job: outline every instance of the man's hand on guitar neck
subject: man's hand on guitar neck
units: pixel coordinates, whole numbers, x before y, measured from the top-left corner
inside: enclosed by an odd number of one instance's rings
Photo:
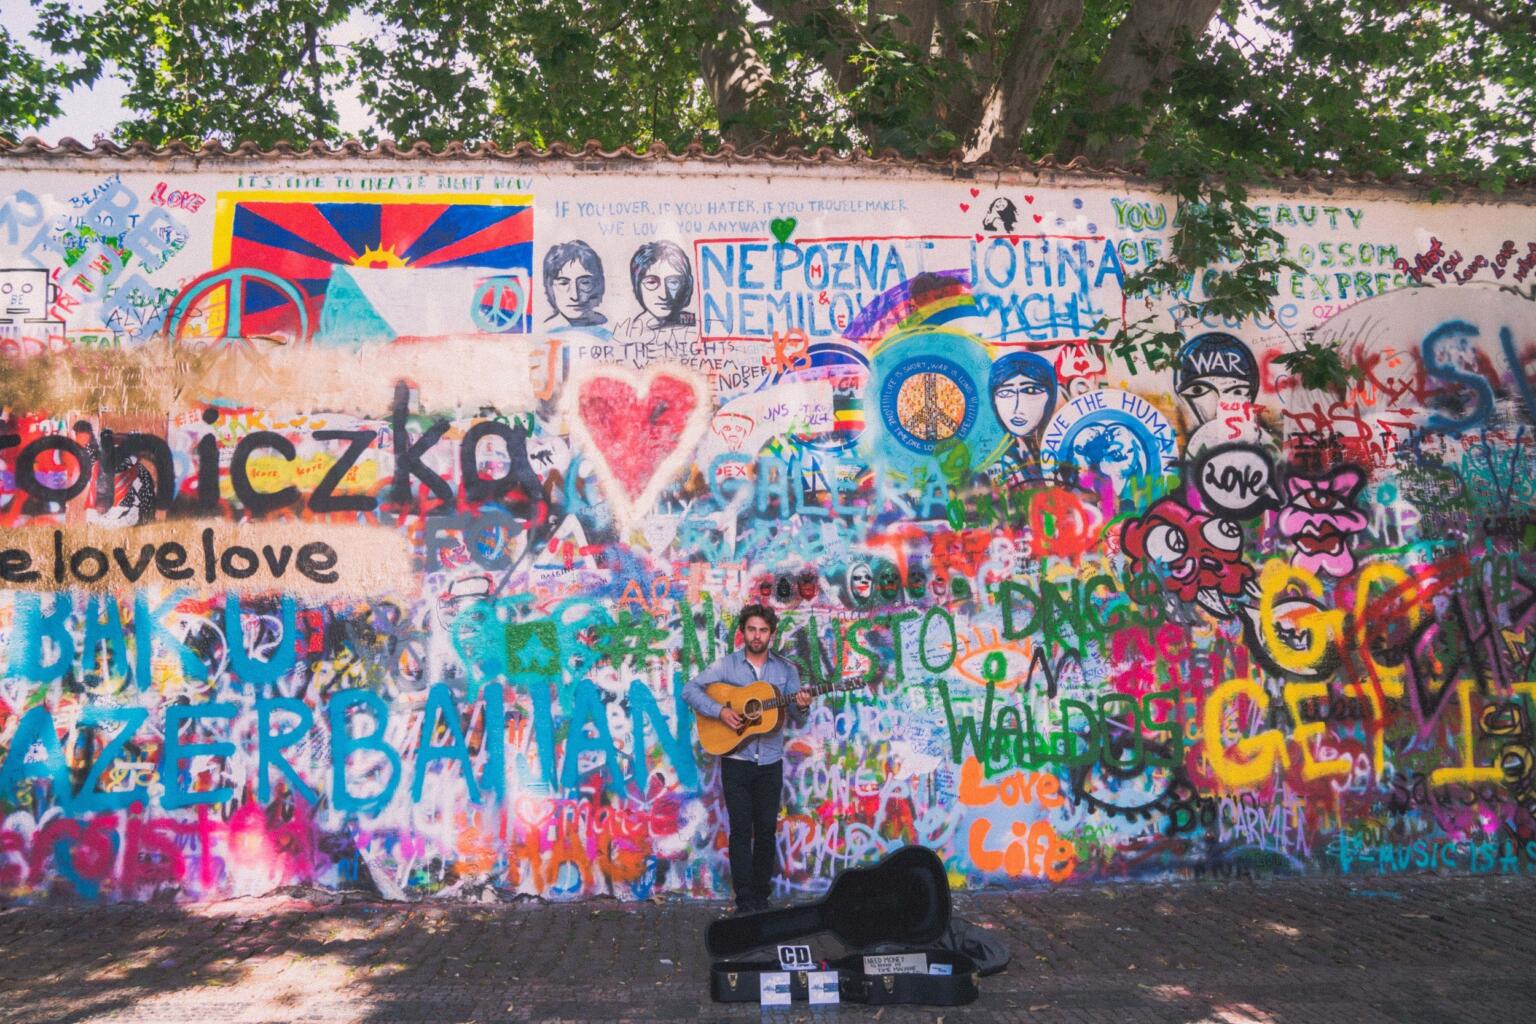
[[[722,708],[719,717],[720,721],[728,727],[734,730],[739,730],[744,723],[743,717],[735,710],[727,706]]]
[[[808,708],[812,704],[813,696],[809,691],[801,690],[794,694],[793,700],[797,708],[802,711]]]

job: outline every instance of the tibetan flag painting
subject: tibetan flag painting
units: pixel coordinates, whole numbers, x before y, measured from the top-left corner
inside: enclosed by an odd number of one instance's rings
[[[533,239],[533,197],[525,195],[472,196],[450,195],[397,196],[246,192],[219,194],[214,256],[215,267],[258,269],[281,281],[251,280],[226,299],[239,302],[236,319],[243,335],[295,335],[298,320],[316,340],[381,341],[471,330],[476,333],[524,333],[528,328]],[[399,275],[388,309],[369,309],[366,293],[383,294],[385,290],[358,282],[391,280],[391,271]],[[339,287],[338,302],[336,310],[325,308],[334,287]],[[295,309],[294,292],[286,284],[303,296],[303,316]]]

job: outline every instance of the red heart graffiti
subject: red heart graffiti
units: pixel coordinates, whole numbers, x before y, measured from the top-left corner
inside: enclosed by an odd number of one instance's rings
[[[602,466],[623,494],[620,503],[641,512],[647,491],[665,484],[661,471],[698,441],[701,402],[700,387],[696,382],[663,371],[652,377],[643,398],[629,379],[616,373],[598,372],[580,384],[578,392],[578,417]]]
[[[1024,197],[1027,204],[1032,204],[1034,200],[1034,196],[1027,193]]]
[[[1036,224],[1040,223],[1043,219],[1042,215],[1035,214],[1037,215],[1033,215],[1033,219]]]
[[[959,206],[963,213],[969,210],[970,206],[968,203],[960,203]]]
[[[975,188],[970,188],[970,194],[973,198],[979,196],[979,189]]]

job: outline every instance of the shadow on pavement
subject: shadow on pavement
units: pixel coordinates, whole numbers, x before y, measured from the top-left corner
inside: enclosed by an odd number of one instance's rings
[[[690,903],[376,903],[274,896],[205,906],[21,907],[0,911],[0,1020],[40,1024],[275,1022],[386,1024],[471,1021],[875,1020],[874,1008],[764,1010],[710,1003],[703,929],[720,907]],[[1536,885],[1528,878],[1418,878],[1147,885],[957,895],[955,913],[1003,937],[1015,957],[1008,971],[981,981],[981,1001],[962,1009],[885,1007],[880,1024],[914,1021],[1175,1022],[1182,1024],[1292,1024],[1525,1019],[1536,1002]],[[812,941],[817,957],[840,952],[830,939]]]

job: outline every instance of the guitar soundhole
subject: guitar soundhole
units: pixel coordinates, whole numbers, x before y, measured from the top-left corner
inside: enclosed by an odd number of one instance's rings
[[[760,719],[762,715],[762,711],[761,700],[753,699],[747,701],[743,710],[743,714],[746,719],[750,721],[756,721]]]

